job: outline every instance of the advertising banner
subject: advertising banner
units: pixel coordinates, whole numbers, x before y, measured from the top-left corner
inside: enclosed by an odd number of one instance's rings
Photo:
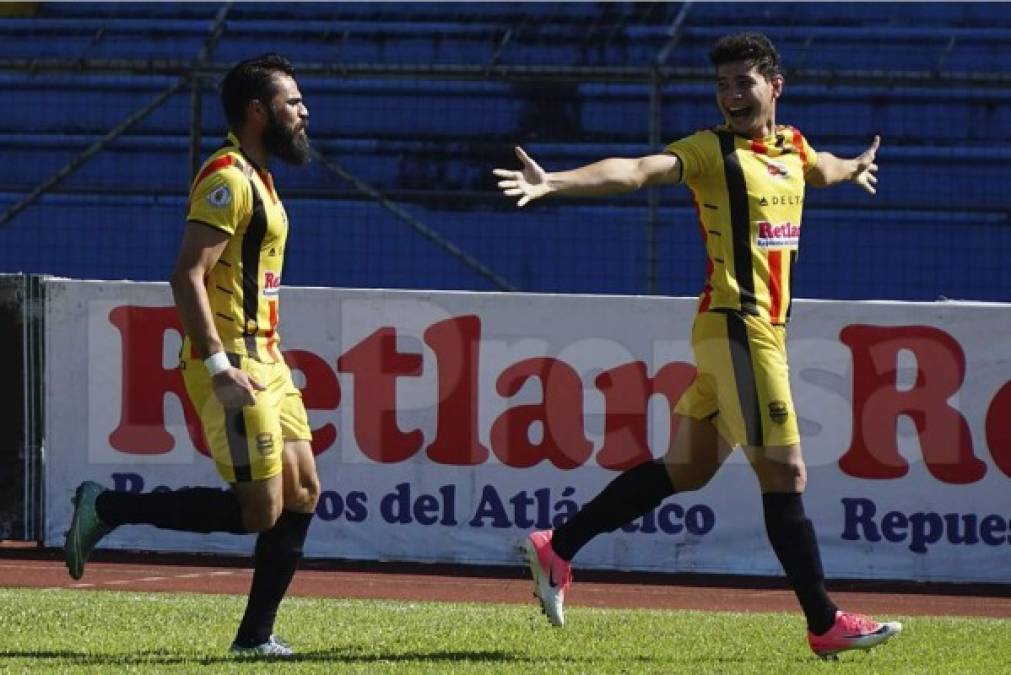
[[[664,452],[671,436],[671,409],[694,376],[689,335],[696,307],[695,299],[668,298],[289,288],[281,290],[281,344],[310,416],[323,491],[305,551],[309,557],[518,565],[516,546],[527,532],[559,524],[623,470]],[[796,301],[789,336],[791,379],[808,472],[805,508],[816,526],[828,577],[1011,582],[1011,340],[1011,306],[990,304]],[[46,287],[46,545],[60,546],[69,523],[73,490],[81,480],[92,479],[123,491],[220,484],[177,370],[181,328],[166,284],[51,280]],[[739,450],[705,489],[672,496],[651,513],[588,544],[576,560],[584,568],[781,575],[766,539],[758,483]],[[253,536],[187,534],[125,525],[104,540],[102,546],[150,550],[243,553],[252,550]]]

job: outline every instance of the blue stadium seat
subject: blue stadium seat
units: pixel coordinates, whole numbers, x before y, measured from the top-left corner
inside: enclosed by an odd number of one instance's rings
[[[882,134],[879,194],[872,199],[854,186],[808,191],[802,256],[794,290],[802,297],[933,299],[938,295],[986,300],[1010,300],[1011,207],[1001,169],[1008,164],[1011,97],[1006,78],[1011,69],[1011,15],[998,3],[694,3],[667,65],[706,68],[708,46],[724,32],[745,28],[767,31],[780,47],[789,73],[778,117],[802,129],[817,148],[845,156],[860,153],[874,132]],[[646,193],[599,202],[557,201],[516,212],[509,202],[494,195],[493,166],[516,164],[511,147],[520,142],[548,169],[571,167],[609,155],[632,156],[647,153],[649,102],[643,85],[332,77],[300,77],[317,148],[361,179],[395,196],[400,206],[525,289],[565,292],[646,293]],[[310,3],[234,3],[212,61],[221,65],[272,48],[302,63],[605,66],[643,66],[653,63],[684,3]],[[28,269],[82,277],[164,279],[172,265],[182,224],[189,174],[189,89],[175,96],[0,230],[0,270]],[[492,289],[493,285],[318,164],[296,171],[277,165],[277,181],[294,224],[286,284]],[[0,210],[7,207],[176,80],[169,76],[0,72],[0,96],[20,102],[0,110]],[[0,19],[0,58],[193,60],[205,42],[220,3],[42,3],[37,19]],[[688,193],[683,188],[663,188],[657,233],[661,262],[658,284],[664,294],[696,294],[705,267]],[[664,143],[718,121],[711,84],[664,84],[660,125]],[[864,69],[937,73],[938,80],[963,71],[977,73],[981,86],[836,86],[805,81],[804,72]],[[224,125],[216,95],[209,85],[202,93],[204,154],[218,146]]]
[[[536,97],[545,93],[504,83],[416,80],[407,84],[388,80],[305,77],[301,84],[311,111],[313,136],[353,138],[410,136],[416,138],[515,137],[525,115],[537,124]],[[1008,90],[907,88],[898,96],[879,87],[788,84],[779,115],[815,140],[855,142],[872,128],[894,144],[990,144],[1011,126],[1011,94]],[[0,75],[0,92],[32,97],[33,106],[12,106],[0,121],[0,130],[65,133],[104,133],[144,106],[176,79],[163,76],[84,75]],[[574,126],[564,129],[582,140],[610,139],[628,142],[644,140],[647,134],[648,94],[642,85],[585,84],[560,92],[571,101]],[[664,86],[661,125],[664,142],[719,121],[710,84]],[[190,101],[188,88],[173,97],[135,127],[138,133],[189,135]],[[217,135],[224,124],[216,94],[205,88],[203,99],[204,133]],[[551,128],[533,130],[541,136],[551,136]]]
[[[169,2],[161,3],[106,3],[90,6],[77,2],[48,2],[40,4],[40,18],[45,19],[70,18],[75,19],[91,19],[96,17],[111,18],[145,18],[176,19],[187,18],[212,19],[222,6],[216,3]]]
[[[768,25],[775,22],[786,26],[843,26],[847,27],[868,26],[932,26],[942,29],[954,27],[983,27],[1006,21],[1008,15],[999,4],[989,3],[934,2],[928,3],[867,2],[848,3],[694,3],[690,13],[690,21],[695,24],[721,26],[732,24]]]
[[[1006,265],[1006,251],[1011,249],[1011,231],[1005,219],[981,220],[962,212],[900,213],[894,211],[811,209],[805,221],[802,250],[794,286],[797,297],[929,300],[945,297],[1005,301],[1011,282],[1011,267]],[[495,261],[495,271],[523,288],[548,292],[645,293],[645,245],[642,207],[557,204],[526,210],[453,211],[407,205],[406,209],[478,259]],[[165,279],[171,269],[182,229],[183,198],[51,196],[0,231],[0,270],[23,270],[89,278]],[[296,285],[494,289],[491,283],[370,201],[320,201],[288,200],[292,228],[284,281]],[[658,233],[661,260],[660,291],[670,295],[696,295],[704,278],[704,262],[698,232],[689,208],[665,208]],[[16,195],[0,194],[0,208],[12,202]],[[677,265],[670,264],[671,251],[677,251]],[[574,234],[571,222],[580,222]]]
[[[231,61],[264,51],[266,43],[296,60],[341,63],[491,63],[494,57],[502,64],[612,65],[649,65],[668,40],[669,15],[651,16],[643,23],[628,9],[609,16],[602,8],[595,17],[580,21],[578,12],[566,12],[567,22],[538,20],[536,16],[520,20],[512,14],[476,13],[473,22],[452,21],[457,12],[423,12],[416,8],[401,16],[381,9],[306,6],[283,14],[238,6],[214,57]],[[947,24],[909,25],[901,18],[907,10],[887,10],[896,21],[886,22],[867,20],[857,25],[822,23],[802,24],[774,20],[776,9],[739,9],[735,19],[755,15],[766,22],[748,26],[766,32],[779,44],[787,68],[897,69],[916,70],[1007,70],[1011,60],[1005,48],[1011,34],[1006,22],[960,27]],[[36,44],[44,39],[48,55],[70,58],[195,58],[210,29],[209,17],[198,11],[199,19],[186,11],[165,17],[164,10],[152,9],[147,14],[115,12],[100,18],[48,12],[39,20],[9,19],[0,21],[6,56],[28,58],[38,54]],[[707,14],[717,10],[705,3],[693,8],[678,45],[666,63],[674,65],[704,67],[709,44],[729,29],[726,24],[705,25]],[[562,14],[549,5],[543,18]]]
[[[1011,90],[905,88],[899,96],[881,87],[862,87],[791,83],[788,78],[784,96],[779,103],[778,118],[799,128],[815,142],[819,139],[858,139],[872,130],[892,142],[934,144],[990,143],[1011,128]],[[639,85],[580,85],[579,96],[582,127],[588,138],[643,139],[648,133],[648,93]],[[663,88],[661,129],[666,142],[700,128],[707,128],[720,121],[711,84],[668,85]]]
[[[1006,27],[996,28],[941,29],[882,26],[854,28],[847,27],[758,25],[750,28],[767,34],[776,43],[788,74],[791,69],[929,71],[950,71],[967,69],[951,67],[951,62],[976,64],[968,70],[1009,70],[1011,59],[1006,47],[1011,37],[1011,29]],[[691,26],[684,29],[682,39],[667,61],[668,65],[707,67],[708,47],[727,30],[724,26],[707,28]],[[972,45],[972,51],[966,50],[966,45]]]
[[[1011,149],[1003,147],[945,147],[884,145],[878,155],[880,190],[872,204],[890,208],[994,210],[1007,209],[1008,201],[1004,190],[985,188],[995,182],[993,167],[1005,165],[1011,158]],[[509,145],[483,146],[484,157],[471,157],[472,147],[408,139],[318,140],[317,145],[324,155],[341,164],[354,175],[381,190],[489,191],[495,188],[490,171],[493,164],[516,165]],[[143,190],[170,194],[185,190],[189,175],[189,139],[181,136],[124,135],[63,182],[65,188]],[[15,135],[3,139],[8,150],[5,163],[0,163],[0,186],[20,186],[23,193],[40,183],[96,140],[88,135]],[[636,156],[648,152],[641,144],[615,144],[531,143],[525,148],[549,171],[570,168],[608,156]],[[308,170],[292,171],[278,163],[276,168],[281,191],[325,193],[348,186],[317,164]],[[809,204],[819,206],[872,203],[855,186],[848,186],[828,191],[808,190]],[[841,156],[855,156],[866,146],[834,144],[820,147]],[[220,137],[204,137],[204,154],[220,145]],[[641,193],[632,200],[645,200]],[[497,156],[488,154],[497,146]],[[915,174],[915,182],[904,178]]]

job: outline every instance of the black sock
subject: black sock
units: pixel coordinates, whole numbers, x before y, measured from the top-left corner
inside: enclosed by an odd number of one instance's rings
[[[304,543],[313,514],[284,510],[272,529],[260,534],[257,540],[254,555],[255,564],[253,577],[245,612],[237,633],[236,644],[243,647],[252,647],[267,641],[272,633],[278,607],[288,588],[302,555]]]
[[[806,517],[800,493],[765,493],[763,497],[765,523],[770,542],[796,594],[806,617],[809,630],[817,635],[823,634],[833,625],[838,608],[828,597],[824,584],[824,575],[817,541],[811,521]]]
[[[675,492],[662,459],[647,461],[628,470],[618,476],[570,519],[555,530],[552,539],[552,547],[557,555],[566,560],[571,560],[582,547],[598,534],[612,531],[655,508],[662,500]]]
[[[96,510],[100,519],[111,527],[126,524],[148,524],[165,529],[203,533],[226,532],[237,534],[250,533],[243,524],[241,509],[237,496],[230,490],[205,487],[195,487],[176,490],[145,493],[106,491],[100,494],[96,501]]]

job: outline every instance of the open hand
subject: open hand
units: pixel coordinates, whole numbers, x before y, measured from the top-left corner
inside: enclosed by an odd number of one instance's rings
[[[525,152],[522,148],[517,146],[514,151],[524,167],[519,171],[495,168],[493,174],[505,180],[499,181],[497,185],[506,197],[520,197],[517,203],[517,207],[522,207],[531,201],[544,196],[550,192],[546,172],[532,159]]]
[[[872,195],[876,193],[877,178],[875,174],[878,168],[874,162],[880,143],[880,136],[875,135],[871,144],[865,151],[854,160],[856,164],[851,181],[855,183]]]

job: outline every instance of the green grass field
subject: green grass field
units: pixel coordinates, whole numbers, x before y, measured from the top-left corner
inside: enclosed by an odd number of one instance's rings
[[[877,650],[844,654],[838,662],[821,662],[806,649],[801,614],[743,614],[570,608],[565,629],[551,629],[535,606],[461,604],[290,598],[282,606],[277,629],[300,653],[293,663],[235,661],[225,653],[245,602],[237,596],[0,588],[0,672],[62,672],[71,673],[166,672],[401,673],[405,672],[586,673],[973,673],[977,675],[1011,671],[1011,620],[903,617],[905,632]]]

